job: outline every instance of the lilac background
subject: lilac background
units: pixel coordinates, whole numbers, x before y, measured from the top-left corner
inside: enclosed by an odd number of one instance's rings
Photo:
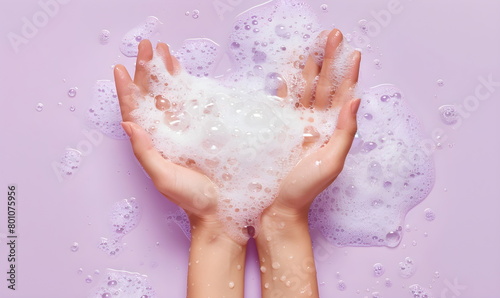
[[[71,180],[59,182],[50,164],[59,160],[66,147],[74,148],[86,138],[82,132],[86,128],[84,113],[90,103],[92,86],[98,79],[112,79],[112,65],[118,62],[133,66],[133,59],[122,56],[118,48],[121,36],[153,14],[163,22],[159,36],[176,49],[185,38],[206,37],[224,45],[236,15],[262,2],[258,0],[180,1],[66,0],[47,24],[16,53],[6,37],[10,31],[20,34],[23,17],[30,17],[42,10],[37,1],[4,1],[0,14],[0,50],[2,62],[0,71],[1,125],[0,184],[4,190],[0,196],[0,272],[7,270],[6,221],[6,187],[8,183],[17,183],[19,189],[18,222],[18,291],[7,290],[4,272],[0,274],[0,297],[86,297],[100,277],[96,275],[93,283],[85,284],[84,277],[98,269],[102,271],[109,268],[138,272],[148,275],[159,297],[181,297],[185,295],[185,281],[189,243],[180,230],[166,224],[165,214],[175,206],[159,195],[137,165],[127,142],[105,138],[84,157],[80,170]],[[434,189],[428,198],[409,213],[406,220],[410,227],[398,248],[340,248],[320,246],[315,249],[322,259],[317,264],[322,297],[371,297],[372,292],[379,292],[382,297],[411,297],[408,286],[418,282],[436,297],[499,297],[497,286],[500,274],[500,220],[499,159],[500,145],[498,138],[500,102],[498,85],[487,100],[480,101],[475,111],[467,112],[460,126],[455,130],[439,121],[438,107],[445,104],[464,105],[480,84],[479,77],[491,77],[500,83],[499,1],[417,0],[400,0],[401,11],[370,38],[373,52],[364,49],[361,88],[390,82],[400,88],[423,123],[426,137],[443,145],[435,153],[437,179]],[[389,0],[321,1],[309,0],[325,26],[335,25],[346,33],[359,30],[358,20],[377,22],[374,13],[388,9]],[[139,225],[123,239],[127,244],[126,252],[111,259],[97,248],[100,237],[109,235],[109,211],[113,203],[132,196],[139,199],[143,215]],[[256,258],[251,244],[247,272],[247,297],[257,297],[259,291]],[[398,276],[398,264],[409,256],[417,265],[417,273],[407,280]],[[109,45],[99,45],[98,36],[102,29],[112,31]],[[371,267],[380,261],[387,270],[381,278],[374,278]],[[213,3],[228,3],[230,10],[218,17]],[[436,221],[429,222],[424,219],[423,210],[429,207],[437,213]],[[337,271],[348,287],[344,292],[337,290]],[[198,20],[183,14],[194,9],[201,11]],[[78,86],[78,96],[69,99],[67,90]],[[74,241],[80,242],[80,250],[72,253],[69,248]],[[44,110],[38,113],[35,109],[38,102],[44,103]],[[221,74],[228,65],[224,60],[218,67]],[[394,285],[388,288],[383,284],[388,276]],[[373,59],[380,59],[382,68],[376,69]],[[319,6],[328,3],[328,12],[322,12]],[[444,87],[437,86],[437,79],[444,79]],[[69,110],[70,105],[76,107],[75,113]],[[84,274],[76,274],[81,266]]]

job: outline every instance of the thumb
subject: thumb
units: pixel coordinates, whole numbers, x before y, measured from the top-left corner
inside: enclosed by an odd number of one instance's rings
[[[339,172],[341,171],[347,155],[351,147],[357,128],[356,116],[361,100],[358,98],[346,102],[342,107],[338,119],[335,131],[325,147],[325,151],[329,153],[330,158],[329,159],[331,164],[337,166],[335,167],[341,166]]]
[[[164,170],[172,164],[163,158],[163,157],[156,149],[153,145],[150,135],[141,127],[135,123],[131,122],[122,122],[122,126],[129,137],[134,154],[144,169],[155,183],[161,177],[165,177],[165,175],[169,175],[169,171]]]

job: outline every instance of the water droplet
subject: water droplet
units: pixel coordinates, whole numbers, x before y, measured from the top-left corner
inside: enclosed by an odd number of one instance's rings
[[[83,268],[79,268],[77,271],[77,274],[82,274],[83,272]]]
[[[380,97],[380,100],[383,102],[387,102],[390,98],[390,96],[386,95],[384,95]]]
[[[435,279],[436,278],[440,278],[440,274],[437,270],[434,274]]]
[[[167,99],[162,96],[163,95],[158,95],[156,96],[155,97],[155,105],[158,110],[163,111],[169,110],[171,107],[171,102]]]
[[[37,110],[35,111],[41,112],[43,109],[44,105],[42,103],[38,103],[35,109]]]
[[[386,234],[386,242],[387,246],[391,247],[395,247],[400,243],[401,237],[400,232],[398,231],[392,231]]]
[[[74,252],[78,251],[79,247],[79,243],[75,242],[70,246],[70,250],[73,252]]]
[[[68,93],[68,96],[73,98],[74,97],[76,96],[77,92],[77,88],[71,88],[70,90],[69,88],[67,95]]]
[[[76,110],[76,107],[74,106],[70,106],[69,109],[72,113],[73,112]]]
[[[436,216],[434,212],[431,208],[426,208],[424,211],[425,218],[427,221],[431,221],[435,220]]]
[[[85,280],[86,283],[91,283],[93,281],[92,276],[88,275]]]
[[[373,265],[373,272],[375,277],[379,277],[383,275],[385,273],[385,269],[381,263],[377,263]]]
[[[112,297],[111,294],[106,292],[107,293],[104,293],[100,296],[103,298],[108,298]]]
[[[402,95],[399,93],[395,93],[390,97],[393,97],[397,99],[401,99]]]
[[[375,59],[373,62],[374,64],[376,69],[380,69],[382,68],[381,61],[379,59]]]
[[[362,147],[362,152],[367,153],[371,151],[377,147],[377,144],[374,142],[365,142]]]
[[[368,120],[372,120],[373,119],[373,115],[369,113],[365,113],[364,116],[364,118]]]
[[[115,280],[112,280],[108,281],[107,285],[110,286],[116,286],[117,285],[117,281]]]
[[[234,282],[231,281],[231,283],[230,281],[228,285],[230,289],[233,289],[235,285]]]
[[[237,42],[232,42],[231,44],[231,48],[234,49],[238,49],[240,46],[241,45]]]
[[[261,272],[264,273],[268,270],[267,269],[265,266],[261,266],[260,269]]]
[[[443,79],[438,79],[437,81],[437,85],[440,87],[444,86],[444,84],[445,84]]]
[[[328,10],[328,5],[326,4],[322,4],[320,7],[323,12],[327,12]]]
[[[280,267],[280,266],[279,262],[273,262],[272,264],[272,268],[275,269],[279,269]]]
[[[458,112],[456,110],[455,106],[451,105],[443,105],[438,109],[443,123],[448,125],[452,125],[458,122],[459,116]]]

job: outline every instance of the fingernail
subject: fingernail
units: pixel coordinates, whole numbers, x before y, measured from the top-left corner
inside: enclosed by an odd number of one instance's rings
[[[130,123],[126,122],[123,122],[121,123],[122,127],[129,137],[129,138],[132,137],[133,133],[133,129]]]
[[[341,35],[341,31],[337,29],[333,29],[337,31],[335,32],[334,37],[336,38]]]
[[[354,115],[356,115],[359,108],[361,99],[360,98],[356,98],[351,101],[351,113]]]

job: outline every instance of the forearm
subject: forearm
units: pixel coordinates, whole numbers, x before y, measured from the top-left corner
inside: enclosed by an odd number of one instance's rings
[[[192,235],[190,251],[188,274],[187,297],[192,298],[210,297],[214,298],[227,297],[243,297],[244,289],[244,272],[246,245],[239,245],[224,234],[219,232],[214,232],[208,228],[199,226],[192,229]]]
[[[299,218],[277,215],[274,212],[270,211],[263,214],[261,222],[262,226],[260,231],[256,238],[256,242],[260,261],[262,297],[281,297],[285,298],[300,297],[318,297],[318,288],[311,240],[308,228],[307,214]]]

